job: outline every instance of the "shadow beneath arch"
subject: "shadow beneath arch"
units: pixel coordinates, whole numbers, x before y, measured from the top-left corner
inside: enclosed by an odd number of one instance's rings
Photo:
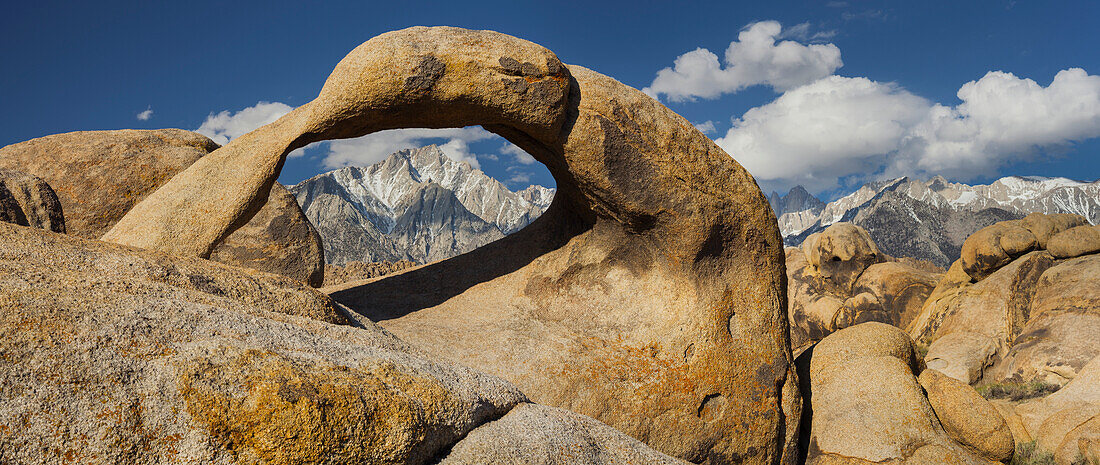
[[[593,223],[568,206],[571,202],[559,191],[547,211],[524,229],[467,253],[401,273],[330,293],[333,299],[374,321],[380,321],[398,318],[422,309],[436,306],[464,292],[475,285],[489,281],[521,269],[542,255],[562,247],[574,237],[592,228]]]

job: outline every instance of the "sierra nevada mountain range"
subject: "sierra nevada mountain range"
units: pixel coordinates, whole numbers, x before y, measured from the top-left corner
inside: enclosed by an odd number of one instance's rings
[[[1000,221],[1022,218],[1030,213],[1071,213],[1083,216],[1093,224],[1100,222],[1100,181],[1084,182],[1067,179],[1025,176],[1008,176],[986,185],[971,185],[950,182],[940,176],[925,181],[905,177],[866,184],[854,192],[831,202],[825,203],[813,197],[800,186],[795,186],[785,197],[773,192],[769,200],[777,215],[780,229],[788,245],[798,245],[808,236],[838,222],[852,222],[865,228],[886,254],[924,259],[944,267],[959,257],[959,250],[966,237],[981,228]]]
[[[514,193],[502,183],[466,163],[452,160],[436,145],[424,147],[399,151],[378,163],[365,167],[346,167],[318,175],[292,186],[290,190],[323,239],[326,262],[340,264],[352,261],[389,261],[408,260],[423,263],[444,259],[470,251],[522,228],[539,216],[548,207],[554,196],[555,189],[534,185]]]

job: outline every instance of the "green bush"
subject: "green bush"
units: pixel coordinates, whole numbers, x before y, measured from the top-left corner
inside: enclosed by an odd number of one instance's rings
[[[985,399],[1005,399],[1017,401],[1045,396],[1057,391],[1060,387],[1059,385],[1043,382],[1038,380],[1034,380],[1029,382],[1012,382],[992,383],[979,386],[975,388]]]
[[[1043,452],[1038,450],[1035,441],[1021,443],[1017,443],[1015,453],[1009,465],[1057,465],[1052,454]]]

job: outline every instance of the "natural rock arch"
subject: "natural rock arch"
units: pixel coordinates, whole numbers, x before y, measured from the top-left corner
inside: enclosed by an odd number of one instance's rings
[[[560,188],[550,209],[527,229],[467,254],[380,280],[328,289],[333,297],[433,355],[511,379],[533,399],[593,416],[665,452],[693,461],[716,463],[769,463],[792,460],[799,405],[789,346],[782,244],[775,218],[752,176],[687,121],[640,92],[585,68],[563,65],[552,52],[530,42],[489,31],[417,27],[380,35],[359,46],[337,65],[317,99],[207,155],[142,202],[104,236],[104,240],[200,257],[255,213],[289,152],[314,141],[361,136],[378,130],[411,127],[457,127],[479,124],[515,143],[548,167]]]

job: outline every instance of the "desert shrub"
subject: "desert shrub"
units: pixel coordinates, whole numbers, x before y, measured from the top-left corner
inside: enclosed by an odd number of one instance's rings
[[[1009,465],[1057,465],[1052,454],[1038,450],[1035,441],[1029,441],[1031,442],[1017,443],[1015,453]]]
[[[986,399],[1007,399],[1013,401],[1017,401],[1045,396],[1057,391],[1061,387],[1056,384],[1046,383],[1039,380],[1034,380],[1030,381],[1010,381],[995,383],[991,383],[979,386],[975,389]]]

